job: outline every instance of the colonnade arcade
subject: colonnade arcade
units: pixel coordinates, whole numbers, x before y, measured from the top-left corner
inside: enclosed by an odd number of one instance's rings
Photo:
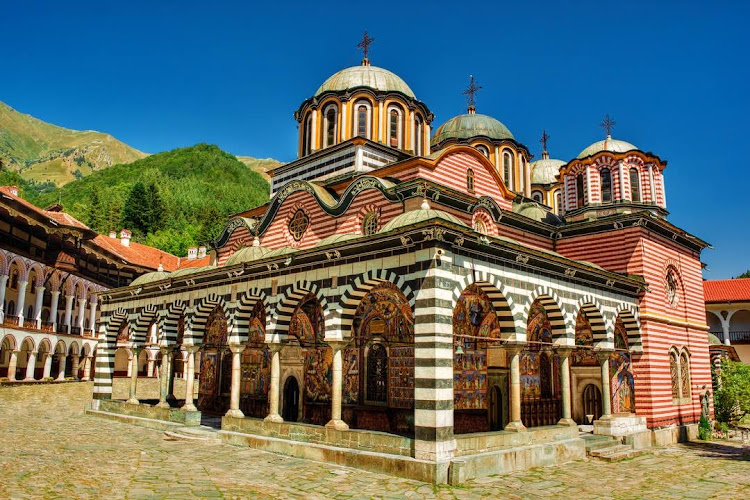
[[[420,370],[415,354],[415,313],[419,313],[414,291],[392,272],[389,279],[373,278],[371,272],[330,304],[317,285],[301,281],[276,296],[272,305],[262,290],[223,296],[212,294],[189,302],[177,301],[160,309],[150,304],[133,313],[118,308],[101,328],[105,335],[100,339],[101,367],[112,362],[117,333],[126,327],[136,359],[151,326],[156,324],[164,371],[159,406],[176,406],[175,397],[184,398],[183,409],[236,417],[264,417],[268,421],[296,421],[342,429],[357,428],[410,436],[415,433],[415,369]],[[582,297],[572,322],[552,289],[536,289],[520,307],[494,281],[469,280],[455,289],[452,304],[452,355],[453,432],[457,434],[507,429],[518,431],[532,426],[583,424],[616,413],[634,413],[636,390],[630,356],[639,351],[640,339],[635,312],[627,303],[607,319],[593,297]],[[175,353],[186,352],[186,394],[171,394]],[[131,371],[130,403],[139,403],[135,396],[138,369]],[[104,378],[95,385],[107,386]]]
[[[10,381],[61,380],[69,379],[94,380],[94,361],[96,354],[95,341],[85,341],[80,343],[70,338],[61,339],[56,335],[26,334],[22,331],[17,331],[18,335],[11,333],[5,333],[0,344],[0,378],[6,378]]]

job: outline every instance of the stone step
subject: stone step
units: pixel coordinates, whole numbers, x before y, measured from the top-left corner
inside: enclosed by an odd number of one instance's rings
[[[196,441],[209,443],[220,443],[220,438],[216,429],[204,426],[199,426],[197,427],[182,427],[177,429],[165,431],[165,439],[170,440],[181,440]]]
[[[633,456],[633,450],[625,450],[617,453],[610,454],[597,457],[599,459],[606,462],[617,462],[632,458]]]
[[[591,450],[589,454],[594,457],[598,457],[609,456],[620,453],[625,452],[632,451],[632,446],[630,445],[617,444],[615,441],[612,446],[605,447],[597,449]]]

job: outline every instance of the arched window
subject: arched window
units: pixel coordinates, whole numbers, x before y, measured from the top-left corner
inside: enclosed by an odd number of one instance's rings
[[[371,235],[377,233],[378,229],[378,213],[375,211],[370,211],[364,216],[362,224],[362,233],[365,235]]]
[[[476,219],[474,223],[474,230],[481,234],[487,234],[487,231],[484,222],[480,219]]]
[[[670,268],[667,272],[665,280],[666,295],[669,303],[674,306],[678,300],[678,288],[676,275],[674,270]]]
[[[10,316],[14,316],[15,314],[15,303],[12,299],[11,301],[9,301],[7,308],[7,315]]]
[[[557,190],[554,194],[555,206],[555,211],[558,215],[562,215],[563,211],[563,207],[561,190]]]
[[[474,173],[473,169],[469,168],[468,170],[467,168],[467,189],[470,193],[474,191]]]
[[[578,174],[576,178],[576,190],[577,204],[577,208],[581,208],[584,206],[585,202],[584,187],[584,183],[583,174]]]
[[[487,147],[483,145],[479,144],[481,145],[477,145],[476,148],[481,154],[488,158],[489,158],[489,151]]]
[[[288,228],[290,233],[295,240],[298,241],[302,238],[309,225],[309,218],[302,209],[298,209],[290,221]]]
[[[415,140],[414,149],[414,154],[417,156],[421,156],[424,154],[423,149],[423,140],[424,128],[422,119],[420,115],[415,115],[415,121],[414,142]]]
[[[17,270],[14,270],[11,277],[10,288],[14,290],[16,290],[18,287],[19,274]]]
[[[355,105],[355,113],[356,123],[355,125],[358,136],[370,139],[371,121],[371,115],[370,113],[371,107],[368,101],[358,101]]]
[[[631,200],[634,202],[641,202],[641,195],[639,173],[637,168],[631,168],[629,173],[631,189]]]
[[[36,293],[36,277],[35,273],[31,273],[29,279],[29,293],[32,294],[32,295]]]
[[[687,353],[683,352],[680,357],[680,375],[681,397],[689,399],[691,395],[690,384],[690,378],[689,361]]]
[[[525,187],[525,182],[526,164],[525,159],[522,155],[520,158],[520,173],[518,181],[519,189],[519,191],[524,191]]]
[[[336,143],[337,135],[337,119],[338,111],[336,105],[332,104],[325,108],[324,115],[324,124],[323,147],[328,147],[333,145]]]
[[[303,156],[310,154],[312,147],[312,113],[308,113],[304,121],[303,138],[303,150],[302,152]]]
[[[33,313],[33,306],[29,305],[27,309],[26,318],[26,319],[30,319],[33,318],[34,314]]]
[[[387,403],[387,389],[388,355],[385,347],[379,343],[373,343],[369,349],[367,359],[367,381],[366,385],[367,391],[367,399],[372,402]]]
[[[512,156],[510,152],[506,151],[503,155],[503,179],[510,190],[515,190],[514,185],[512,171]]]
[[[601,193],[602,203],[612,203],[612,189],[611,174],[609,168],[604,168],[600,170],[601,189]]]
[[[388,117],[389,115],[388,129],[389,145],[392,147],[401,149],[403,148],[402,133],[402,125],[403,123],[401,110],[393,105],[389,110]]]
[[[531,196],[533,200],[539,203],[543,203],[543,196],[541,192],[539,191],[533,191]]]
[[[677,354],[673,351],[669,354],[670,360],[670,368],[671,390],[672,395],[673,399],[678,399],[680,396],[680,391],[679,387],[680,381],[678,373],[678,363]]]

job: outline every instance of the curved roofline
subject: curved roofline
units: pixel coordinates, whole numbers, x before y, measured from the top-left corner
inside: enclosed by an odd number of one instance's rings
[[[378,100],[380,96],[385,96],[394,95],[400,97],[406,102],[422,108],[428,123],[431,123],[434,118],[434,114],[430,110],[426,103],[415,97],[409,96],[397,90],[382,91],[366,86],[358,86],[345,90],[339,91],[327,90],[319,94],[314,95],[304,100],[297,109],[294,114],[295,119],[298,123],[302,122],[304,115],[307,111],[306,107],[313,106],[318,107],[320,103],[330,96],[338,97],[349,94],[352,95],[358,92],[364,92],[372,95],[375,100]]]
[[[464,139],[455,138],[453,137],[445,139],[441,142],[430,145],[431,149],[436,150],[441,150],[447,146],[456,145],[469,145],[469,142],[480,139],[485,140],[496,145],[501,146],[505,143],[510,143],[516,146],[517,149],[522,150],[526,153],[529,159],[533,158],[533,155],[526,146],[515,139],[503,138],[505,139],[495,139],[482,135],[474,136]]]
[[[662,170],[667,167],[667,161],[662,159],[653,153],[649,152],[645,152],[639,149],[635,149],[620,153],[609,151],[600,151],[584,158],[573,158],[560,167],[560,176],[564,175],[568,172],[570,168],[576,164],[588,165],[592,163],[601,156],[611,156],[618,160],[627,158],[629,156],[636,155],[647,161],[654,161],[659,169]]]

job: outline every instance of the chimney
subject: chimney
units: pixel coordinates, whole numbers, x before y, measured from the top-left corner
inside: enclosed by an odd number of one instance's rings
[[[18,186],[9,186],[8,189],[11,195],[12,194],[14,196],[18,196]]]
[[[206,246],[202,245],[198,248],[198,258],[200,259],[205,258],[206,254]]]
[[[121,243],[123,246],[128,247],[130,246],[130,241],[132,234],[129,230],[125,229],[122,229],[120,233],[120,237]]]
[[[117,237],[117,233],[115,231],[111,231],[109,234],[109,237],[113,239],[116,239]]]
[[[188,260],[196,260],[197,256],[198,249],[195,247],[191,247],[189,248],[188,249],[188,254],[187,256]]]

